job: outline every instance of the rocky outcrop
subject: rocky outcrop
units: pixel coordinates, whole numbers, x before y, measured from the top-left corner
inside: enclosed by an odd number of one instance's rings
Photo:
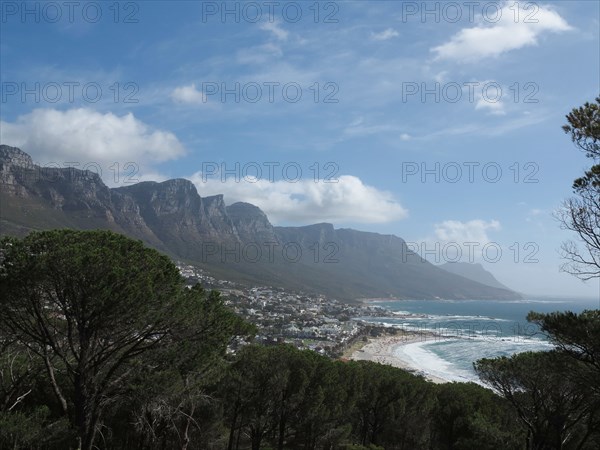
[[[17,148],[4,145],[0,145],[0,183],[5,193],[15,196],[22,197],[27,196],[27,189],[24,187],[28,179],[33,180],[36,175],[35,167],[31,158],[29,155]]]
[[[173,254],[186,258],[198,258],[203,259],[203,251],[209,243],[230,244],[239,241],[235,228],[227,215],[225,206],[222,196],[201,198],[193,184],[189,180],[181,179],[173,179],[161,183],[153,182],[144,182],[125,187],[115,188],[113,191],[130,198],[139,206],[141,215],[148,227]]]
[[[234,226],[242,242],[247,243],[252,243],[277,242],[277,238],[272,225],[269,221],[265,213],[257,207],[251,204],[242,202],[238,202],[226,207],[226,211]]]
[[[33,168],[34,165],[30,155],[29,155],[18,148],[5,145],[0,145],[0,163],[5,163],[14,166],[29,168]]]

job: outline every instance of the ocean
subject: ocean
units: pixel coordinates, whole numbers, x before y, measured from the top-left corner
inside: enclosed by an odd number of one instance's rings
[[[529,311],[546,312],[570,310],[576,312],[600,307],[598,299],[577,300],[569,299],[548,299],[539,300],[501,301],[404,300],[400,301],[373,301],[372,303],[394,311],[397,317],[363,318],[365,320],[414,331],[422,330],[438,333],[441,337],[426,336],[421,341],[397,347],[396,355],[424,374],[429,374],[449,381],[480,382],[473,368],[473,362],[479,359],[506,356],[525,351],[541,351],[553,348],[537,326],[526,321],[526,316]]]

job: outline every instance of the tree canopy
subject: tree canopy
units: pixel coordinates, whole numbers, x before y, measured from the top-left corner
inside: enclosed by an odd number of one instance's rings
[[[487,382],[505,397],[514,407],[520,419],[527,428],[527,449],[533,450],[583,448],[595,448],[589,441],[598,438],[598,406],[591,394],[591,388],[572,375],[579,370],[579,363],[558,351],[547,352],[525,352],[506,357],[478,360],[474,366],[481,379]]]
[[[527,321],[534,322],[555,346],[554,350],[546,352],[528,352],[506,357],[478,360],[474,366],[480,377],[511,403],[527,430],[527,449],[569,449],[600,448],[600,310],[588,310],[578,314],[570,311],[547,313],[529,312]],[[573,182],[573,192],[577,196],[566,201],[558,215],[563,228],[574,231],[584,245],[583,251],[573,242],[563,243],[563,255],[567,260],[562,269],[586,280],[600,276],[600,165],[596,164]],[[568,122],[562,129],[570,135],[575,145],[596,162],[600,159],[600,96],[595,103],[586,103],[581,107],[573,109],[566,117]]]
[[[600,96],[595,103],[586,103],[581,107],[573,109],[566,117],[568,122],[562,129],[570,135],[572,140],[578,148],[585,152],[586,156],[594,161],[594,165],[581,176],[574,181],[572,188],[575,196],[565,201],[563,207],[558,211],[557,216],[563,228],[575,232],[584,247],[583,252],[574,241],[566,241],[562,247],[563,256],[567,260],[562,269],[585,280],[600,276],[600,166],[598,162],[600,158]]]
[[[177,269],[168,257],[146,247],[142,243],[108,231],[87,231],[56,230],[33,233],[21,240],[9,237],[0,240],[0,338],[21,358],[34,358],[44,369],[46,379],[64,416],[71,425],[72,445],[84,449],[91,449],[104,414],[129,388],[128,384],[149,370],[174,365],[185,378],[192,372],[198,372],[198,358],[213,361],[212,355],[221,354],[234,333],[249,331],[241,326],[242,321],[223,308],[216,293],[207,296],[201,288],[187,289]],[[9,404],[22,391],[8,394]]]

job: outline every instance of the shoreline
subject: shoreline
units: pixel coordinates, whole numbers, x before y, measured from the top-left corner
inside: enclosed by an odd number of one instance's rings
[[[360,299],[356,299],[356,302],[360,304],[367,305],[374,303],[391,302],[407,300],[408,299],[387,298],[358,298]]]
[[[391,302],[414,301],[441,301],[450,300],[452,299],[437,298],[429,299],[407,298],[391,298],[387,297],[385,298],[359,298],[355,299],[356,302],[361,304],[380,303]]]
[[[428,373],[421,368],[397,356],[396,349],[406,345],[426,341],[430,339],[438,339],[441,337],[434,333],[420,332],[409,332],[405,331],[401,334],[393,336],[386,336],[368,339],[361,348],[354,350],[348,359],[357,361],[360,360],[370,361],[395,367],[408,371],[416,375],[420,375],[429,381],[438,384],[451,382],[452,381]]]

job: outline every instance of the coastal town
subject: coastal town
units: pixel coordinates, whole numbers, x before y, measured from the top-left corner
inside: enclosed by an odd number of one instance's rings
[[[217,279],[195,266],[177,262],[180,272],[189,284],[201,283],[203,287],[220,291],[225,303],[241,316],[256,326],[258,331],[254,341],[267,345],[286,343],[291,344],[300,349],[309,349],[334,358],[340,357],[357,342],[365,341],[370,337],[376,337],[382,334],[395,334],[397,330],[391,327],[377,326],[373,319],[380,317],[394,317],[394,313],[378,305],[363,303],[349,304],[320,295],[301,292],[294,292],[271,286],[257,286],[249,287],[230,281]]]

